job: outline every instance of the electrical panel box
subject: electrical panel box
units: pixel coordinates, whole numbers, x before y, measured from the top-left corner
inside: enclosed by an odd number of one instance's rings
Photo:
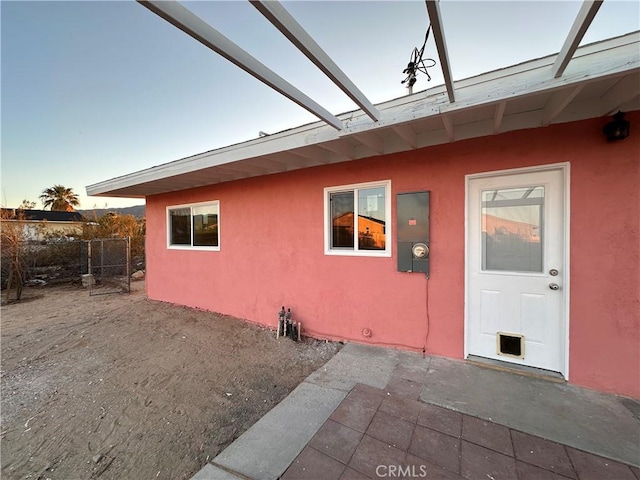
[[[429,191],[414,192],[397,194],[397,239],[398,271],[407,272],[420,272],[429,275],[429,213],[430,195]]]

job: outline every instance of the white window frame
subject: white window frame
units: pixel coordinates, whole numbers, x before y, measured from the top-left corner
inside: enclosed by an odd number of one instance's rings
[[[209,201],[176,205],[171,205],[166,207],[166,236],[167,248],[173,250],[189,250],[212,251],[220,251],[221,238],[220,227],[221,222],[220,201],[218,200],[212,200],[214,201]],[[218,246],[194,246],[193,243],[194,230],[193,225],[193,207],[212,206],[216,205],[218,212]],[[190,208],[191,228],[191,245],[179,244],[171,244],[171,219],[170,210],[181,209],[182,208]]]
[[[392,193],[391,184],[391,180],[380,181],[361,183],[328,187],[324,188],[324,255],[351,256],[382,257],[391,257],[392,253],[392,222],[391,199]],[[357,227],[358,197],[357,191],[363,189],[385,187],[385,234],[386,238],[384,250],[359,250],[357,235],[354,239],[354,249],[342,248],[331,248],[331,242],[332,232],[331,219],[330,194],[335,193],[353,191],[354,195],[354,216],[355,222],[354,234],[358,231]]]

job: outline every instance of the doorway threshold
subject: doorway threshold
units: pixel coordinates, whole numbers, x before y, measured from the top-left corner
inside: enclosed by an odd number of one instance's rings
[[[558,372],[551,371],[512,363],[473,355],[468,355],[466,361],[471,364],[492,369],[521,375],[550,381],[556,383],[566,383],[565,378]]]

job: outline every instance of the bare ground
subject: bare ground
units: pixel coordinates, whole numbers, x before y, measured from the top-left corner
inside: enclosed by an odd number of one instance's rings
[[[1,471],[3,479],[176,479],[189,478],[338,351],[340,345],[315,341],[295,343],[287,339],[276,340],[274,333],[231,317],[148,300],[142,283],[133,283],[132,293],[90,297],[86,290],[70,286],[25,289],[22,302],[1,307]]]

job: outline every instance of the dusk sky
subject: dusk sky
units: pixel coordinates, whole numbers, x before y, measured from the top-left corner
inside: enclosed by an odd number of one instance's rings
[[[1,206],[16,207],[24,199],[36,201],[43,189],[59,183],[79,193],[82,209],[136,205],[144,200],[86,197],[85,186],[194,154],[257,137],[259,131],[274,132],[315,121],[316,118],[132,0],[101,2],[1,2]],[[322,1],[288,2],[282,3],[374,104],[407,94],[400,82],[413,47],[421,47],[429,21],[423,0],[390,2]],[[441,8],[454,81],[559,51],[582,3],[574,1],[466,1],[442,0]],[[185,6],[335,115],[358,107],[293,46],[247,1],[213,2],[183,2]],[[606,0],[581,43],[590,43],[640,29],[640,1]],[[443,83],[439,64],[430,69],[431,83],[420,75],[413,91],[420,91]],[[438,58],[432,38],[425,49],[425,57]]]

